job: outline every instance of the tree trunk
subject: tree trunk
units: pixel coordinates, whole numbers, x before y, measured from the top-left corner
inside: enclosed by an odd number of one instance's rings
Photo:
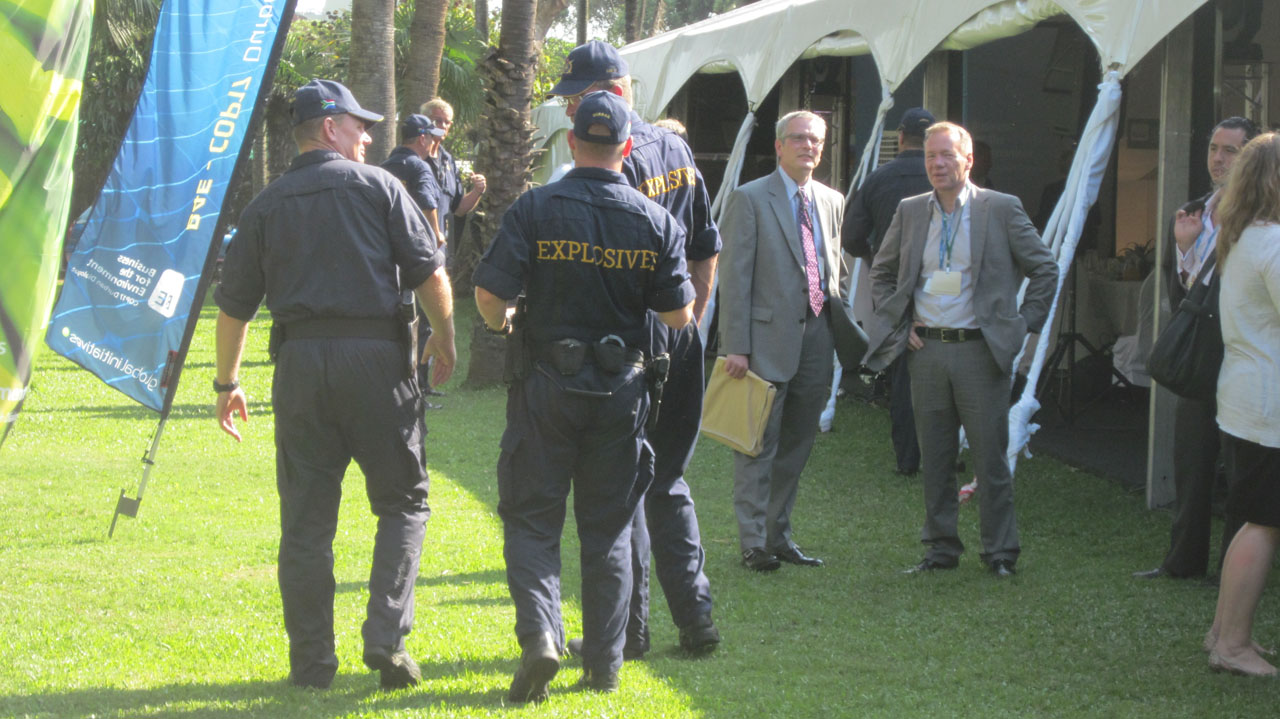
[[[537,0],[536,9],[534,13],[534,19],[533,35],[535,44],[540,46],[551,26],[566,9],[572,0]],[[503,22],[506,22],[505,8],[508,3],[504,1]]]
[[[655,8],[653,21],[647,36],[651,37],[661,32],[665,15],[665,4],[664,0],[658,0],[655,4]]]
[[[576,45],[581,46],[587,42],[588,24],[590,8],[589,7],[589,0],[577,0],[576,9],[577,20]]]
[[[477,33],[480,37],[482,42],[489,43],[489,11],[488,0],[474,0],[474,7],[475,25]]]
[[[624,9],[624,41],[629,44],[636,41],[639,37],[639,30],[641,22],[639,14],[638,0],[625,0]]]
[[[266,146],[266,183],[272,182],[288,169],[296,153],[296,147],[292,137],[292,123],[289,106],[292,95],[286,96],[274,93],[268,97],[265,124]]]
[[[445,45],[448,0],[416,0],[414,16],[410,26],[410,43],[408,57],[406,92],[406,107],[415,113],[422,103],[437,96],[441,61]]]
[[[387,157],[394,145],[395,118],[394,23],[395,0],[353,0],[351,16],[351,38],[348,85],[361,107],[384,116],[389,120],[375,125],[368,132],[374,140],[366,150],[366,162],[377,164]]]
[[[502,27],[498,48],[492,48],[479,65],[486,92],[485,111],[478,124],[482,132],[476,159],[476,169],[490,179],[489,187],[469,225],[472,229],[457,248],[454,278],[457,295],[468,298],[472,292],[471,275],[483,251],[495,233],[503,214],[529,184],[533,127],[529,123],[535,69],[538,58],[534,20],[537,9],[537,0],[503,0]],[[500,377],[503,355],[496,343],[481,340],[473,342],[467,382],[473,384],[492,382],[495,376]],[[485,334],[476,325],[472,329],[473,338]]]

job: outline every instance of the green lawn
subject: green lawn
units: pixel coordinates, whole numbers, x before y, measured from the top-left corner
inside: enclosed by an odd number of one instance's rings
[[[518,656],[504,574],[494,475],[505,395],[500,388],[473,390],[447,384],[446,410],[428,414],[432,503],[410,649],[422,666],[425,682],[415,689],[385,694],[360,663],[360,634],[373,524],[354,465],[336,544],[338,677],[328,693],[287,687],[287,656],[274,571],[278,527],[265,323],[254,324],[242,379],[252,403],[243,445],[223,436],[212,417],[212,312],[205,311],[138,519],[122,518],[112,540],[105,535],[120,488],[134,492],[156,416],[45,349],[23,412],[0,457],[0,717],[359,717],[531,715],[553,717],[738,717],[1272,716],[1280,702],[1280,682],[1211,675],[1199,647],[1216,599],[1216,589],[1197,582],[1132,581],[1130,571],[1154,567],[1167,544],[1169,517],[1112,484],[1040,456],[1020,461],[1016,487],[1023,551],[1017,578],[999,583],[977,561],[977,506],[962,508],[962,535],[971,548],[958,571],[914,578],[899,573],[922,556],[917,534],[922,515],[919,481],[894,476],[886,412],[842,401],[833,432],[820,436],[794,511],[798,543],[827,562],[825,569],[785,568],[771,575],[753,575],[738,567],[729,450],[704,440],[689,474],[698,504],[723,646],[707,660],[682,659],[660,589],[654,586],[653,651],[645,661],[626,664],[619,694],[602,696],[571,691],[581,669],[570,659],[553,683],[551,700],[539,707],[507,708],[503,699]],[[564,545],[566,621],[579,634],[577,546],[571,526]],[[1280,642],[1275,582],[1260,607],[1257,638],[1268,645]],[[458,324],[467,336],[471,313],[463,306]]]

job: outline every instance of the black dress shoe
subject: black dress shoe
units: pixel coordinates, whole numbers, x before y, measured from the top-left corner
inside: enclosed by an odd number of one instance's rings
[[[447,396],[446,393],[434,388],[428,387],[425,393],[427,396],[442,397]]]
[[[991,571],[998,578],[1005,578],[1010,577],[1016,574],[1016,570],[1012,560],[1004,559],[998,559],[991,562]]]
[[[765,572],[777,570],[780,566],[780,561],[774,555],[759,548],[753,548],[743,552],[742,559],[743,566],[751,570],[761,572]]]
[[[702,615],[689,626],[679,628],[679,645],[686,654],[693,656],[703,656],[713,651],[721,641],[720,635],[709,615]]]
[[[1159,567],[1149,570],[1136,572],[1132,573],[1132,577],[1138,579],[1155,579],[1168,576],[1163,567]]]
[[[781,561],[796,565],[803,566],[820,567],[824,565],[823,560],[815,557],[810,557],[802,553],[798,547],[793,546],[773,551],[774,556]]]
[[[914,566],[903,571],[904,574],[915,574],[929,572],[937,570],[951,570],[956,569],[958,565],[958,561],[948,563],[935,560],[928,558],[924,558],[921,562]]]

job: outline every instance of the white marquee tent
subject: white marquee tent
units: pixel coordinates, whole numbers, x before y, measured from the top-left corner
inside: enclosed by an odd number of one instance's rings
[[[1083,131],[1065,189],[1045,231],[1045,242],[1052,247],[1060,266],[1060,289],[1090,206],[1094,202],[1115,141],[1121,98],[1120,80],[1169,33],[1208,0],[840,0],[762,0],[746,7],[622,47],[632,75],[637,112],[654,121],[693,75],[700,72],[736,72],[742,80],[748,104],[714,207],[717,211],[738,181],[747,144],[755,124],[754,112],[795,61],[818,56],[872,55],[881,79],[883,99],[850,191],[855,188],[875,160],[886,113],[893,105],[893,93],[915,68],[936,50],[963,50],[1024,32],[1042,20],[1066,13],[1085,33],[1098,51],[1103,77],[1094,111]],[[1009,460],[1013,466],[1035,428],[1028,423],[1039,406],[1034,394],[1050,337],[1045,332],[1036,346],[1024,393],[1011,410]],[[534,116],[548,139],[567,126],[561,109],[544,106]]]

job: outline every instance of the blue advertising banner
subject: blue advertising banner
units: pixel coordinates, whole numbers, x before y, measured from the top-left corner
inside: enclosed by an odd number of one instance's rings
[[[279,30],[293,3],[286,0],[165,0],[159,19],[147,78],[130,126],[100,198],[90,212],[85,231],[70,260],[63,289],[45,336],[49,346],[148,408],[165,412],[167,386],[180,370],[189,315],[194,307],[222,205],[273,56]]]

